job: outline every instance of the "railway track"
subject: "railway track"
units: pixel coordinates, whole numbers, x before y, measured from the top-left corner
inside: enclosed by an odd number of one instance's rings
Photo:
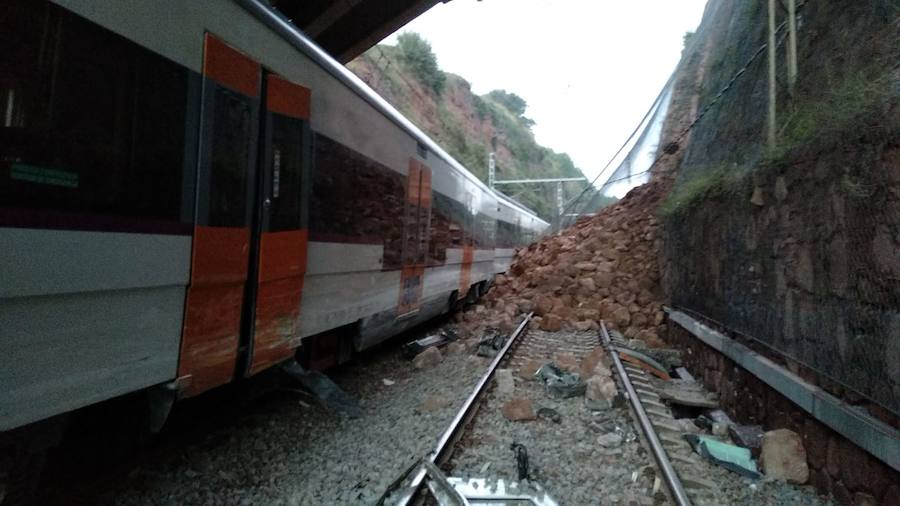
[[[609,353],[622,397],[628,399],[633,419],[629,421],[631,428],[616,428],[633,441],[641,433],[644,463],[629,476],[635,488],[651,489],[652,495],[629,496],[631,504],[667,504],[693,505],[690,495],[694,492],[683,483],[678,471],[692,468],[695,463],[671,413],[665,406],[645,370],[620,359],[617,347],[626,344],[603,325],[598,335],[582,334],[566,342],[558,342],[551,333],[529,332],[527,328],[532,316],[528,313],[511,335],[478,382],[467,399],[428,455],[416,462],[387,489],[378,504],[393,505],[421,504],[431,500],[441,505],[472,504],[525,503],[545,505],[562,504],[554,498],[554,490],[564,486],[550,481],[534,480],[528,473],[528,455],[524,445],[512,444],[521,481],[472,476],[472,472],[463,472],[464,477],[447,476],[442,469],[456,471],[462,466],[453,461],[458,453],[467,451],[468,439],[479,439],[471,433],[477,430],[479,410],[492,403],[490,397],[492,380],[501,366],[522,366],[529,361],[554,351],[585,356],[599,344]],[[595,502],[610,491],[597,489]],[[704,480],[691,476],[687,481],[691,486]],[[481,470],[486,470],[490,464],[486,463]],[[677,459],[674,465],[670,453]],[[544,471],[542,478],[550,474]]]
[[[619,343],[614,342],[604,322],[601,321],[601,341],[612,359],[619,385],[628,400],[635,418],[641,429],[645,443],[650,449],[659,471],[666,483],[670,499],[679,506],[690,506],[692,503],[682,482],[670,459],[665,445],[680,447],[683,442],[671,412],[661,401],[659,394],[655,391],[646,371],[642,368],[624,363],[614,345]],[[674,436],[666,434],[660,435],[657,430],[672,432]]]

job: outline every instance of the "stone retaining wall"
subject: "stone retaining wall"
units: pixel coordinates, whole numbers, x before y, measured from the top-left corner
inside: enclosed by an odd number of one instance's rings
[[[718,394],[722,407],[732,418],[741,423],[762,425],[765,430],[787,428],[800,434],[803,438],[810,470],[810,481],[822,494],[831,494],[840,505],[896,505],[900,499],[900,474],[815,419],[772,388],[744,369],[676,324],[669,325],[668,340],[670,344],[684,350],[684,360],[691,373],[708,388]]]

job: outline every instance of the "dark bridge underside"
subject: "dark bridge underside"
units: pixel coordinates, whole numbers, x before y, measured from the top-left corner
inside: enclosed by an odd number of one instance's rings
[[[365,51],[387,36],[429,9],[438,3],[445,3],[450,0],[269,0],[270,4],[282,13],[340,62],[346,63]]]

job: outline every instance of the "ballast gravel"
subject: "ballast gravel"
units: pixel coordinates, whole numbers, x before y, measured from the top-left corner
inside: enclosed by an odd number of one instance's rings
[[[487,367],[489,359],[469,355],[461,345],[447,346],[439,363],[417,370],[396,346],[367,354],[363,362],[329,373],[347,393],[359,399],[365,416],[351,420],[322,409],[309,395],[283,379],[275,382],[278,387],[260,400],[235,407],[215,423],[197,422],[192,429],[156,443],[155,448],[124,481],[95,500],[97,504],[138,505],[206,504],[211,505],[373,505],[389,485],[413,463],[430,451]],[[654,490],[656,472],[651,457],[641,442],[628,408],[620,404],[600,410],[580,396],[560,399],[550,396],[539,381],[522,376],[525,364],[542,358],[584,357],[597,339],[592,333],[564,332],[551,333],[531,330],[504,367],[514,372],[501,374],[502,389],[492,387],[450,461],[451,476],[517,481],[519,470],[513,443],[524,446],[529,459],[529,476],[562,505],[665,505],[666,498]],[[827,503],[809,487],[798,487],[781,482],[748,480],[694,456],[699,477],[715,489],[691,494],[698,504],[746,505],[795,504],[814,506]],[[504,416],[500,408],[513,398],[530,399],[535,415],[530,421],[511,421]]]
[[[383,492],[413,461],[427,455],[487,367],[488,359],[471,357],[460,351],[445,353],[442,363],[417,371],[410,362],[401,358],[399,348],[375,353],[365,364],[342,368],[331,376],[347,393],[359,399],[365,413],[362,418],[350,419],[324,411],[307,396],[289,392],[241,417],[186,447],[168,449],[155,458],[142,463],[126,482],[98,501],[105,504],[142,505],[202,504],[207,505],[340,505],[374,504]]]
[[[582,396],[562,399],[552,397],[536,378],[523,376],[525,368],[518,367],[527,361],[557,358],[573,354],[580,362],[597,338],[593,333],[559,331],[554,333],[532,330],[523,339],[511,360],[511,368],[516,371],[512,390],[497,383],[488,393],[473,423],[450,462],[453,476],[518,481],[519,472],[512,445],[524,445],[527,451],[530,469],[529,478],[537,482],[561,505],[646,505],[669,504],[663,492],[654,488],[657,474],[653,458],[637,436],[640,430],[624,402],[599,410]],[[811,486],[798,486],[771,480],[750,480],[692,454],[693,469],[698,477],[713,488],[687,490],[695,504],[706,506],[731,505],[778,505],[785,504],[811,506],[830,504],[829,500],[818,497]],[[511,421],[504,416],[502,407],[512,399],[531,401],[534,410],[551,409],[559,417],[538,417],[527,421]],[[658,483],[659,489],[665,489],[665,483]]]

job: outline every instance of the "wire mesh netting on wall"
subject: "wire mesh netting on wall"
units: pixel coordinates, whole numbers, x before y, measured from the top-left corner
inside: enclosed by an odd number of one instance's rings
[[[776,144],[767,144],[769,76],[766,45],[768,13],[764,3],[721,0],[722,13],[703,36],[711,38],[708,75],[700,95],[700,110],[719,101],[693,129],[673,188],[660,210],[664,226],[664,279],[671,303],[716,321],[819,373],[827,389],[853,402],[870,400],[900,416],[900,113],[900,5],[882,0],[851,2],[806,1],[797,17],[799,74],[793,92],[788,87],[784,30],[778,31],[776,73]],[[778,26],[784,27],[785,11],[778,9]],[[727,85],[729,93],[713,95]]]

